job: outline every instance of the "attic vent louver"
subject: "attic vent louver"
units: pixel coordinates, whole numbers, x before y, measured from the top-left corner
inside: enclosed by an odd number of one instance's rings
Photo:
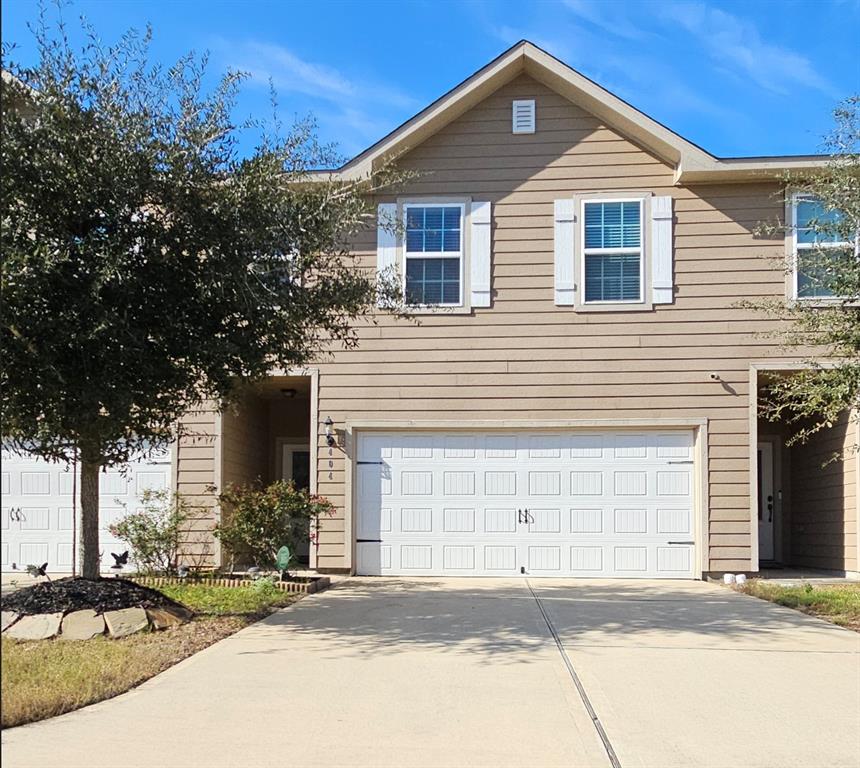
[[[535,132],[535,100],[514,100],[512,103],[512,132],[515,134],[530,134]]]

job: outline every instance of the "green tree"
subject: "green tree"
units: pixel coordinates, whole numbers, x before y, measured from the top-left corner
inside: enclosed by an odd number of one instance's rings
[[[774,301],[753,305],[774,317],[787,320],[775,334],[782,347],[802,355],[807,367],[794,373],[773,378],[768,382],[761,411],[771,421],[784,420],[796,428],[790,442],[804,442],[813,434],[836,423],[846,411],[860,406],[860,258],[857,253],[860,222],[860,96],[853,96],[842,102],[834,112],[835,128],[824,142],[829,161],[820,172],[805,176],[789,175],[785,178],[786,191],[816,202],[817,211],[803,239],[816,243],[801,254],[789,254],[786,273],[793,276],[796,267],[803,274],[806,285],[816,295],[831,295],[821,300]],[[763,232],[781,231],[790,235],[796,233],[794,224],[790,221],[775,225],[763,225]]]
[[[334,344],[355,345],[355,321],[370,311],[380,294],[397,302],[394,286],[357,267],[347,245],[352,235],[373,221],[366,194],[394,176],[341,183],[312,176],[310,170],[338,163],[331,149],[316,142],[313,123],[304,121],[289,129],[235,123],[231,117],[242,75],[228,72],[212,90],[204,87],[205,59],[189,55],[168,69],[148,62],[149,34],[128,33],[114,47],[104,47],[86,26],[89,43],[81,52],[71,46],[62,21],[49,21],[43,12],[34,33],[39,56],[36,66],[22,66],[3,51],[3,87],[0,204],[2,227],[2,425],[5,444],[57,461],[67,461],[73,451],[80,458],[81,575],[95,579],[99,573],[98,516],[98,471],[158,448],[175,437],[179,418],[205,401],[230,402],[238,384],[259,379],[275,368],[299,367]],[[239,153],[239,133],[250,128],[260,138],[251,154]]]

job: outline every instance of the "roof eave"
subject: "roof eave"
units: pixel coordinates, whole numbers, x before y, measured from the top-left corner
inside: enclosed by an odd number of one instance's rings
[[[808,156],[804,157],[779,157],[755,159],[739,158],[716,159],[713,163],[701,165],[681,163],[675,178],[676,184],[746,182],[784,180],[787,175],[802,175],[819,171],[827,167],[831,160],[828,156]]]

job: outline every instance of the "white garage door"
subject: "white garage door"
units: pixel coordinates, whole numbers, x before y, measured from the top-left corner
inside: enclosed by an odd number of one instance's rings
[[[356,572],[367,575],[456,575],[690,578],[694,572],[693,509],[693,433],[688,431],[650,431],[646,432],[474,434],[400,433],[360,433],[356,465]]]
[[[73,509],[79,509],[79,502],[72,507],[73,476],[70,467],[33,458],[19,456],[3,450],[0,474],[2,484],[0,522],[2,529],[2,571],[25,572],[27,565],[47,563],[50,573],[72,572]],[[132,464],[123,473],[119,468],[100,474],[100,536],[102,568],[107,570],[114,562],[110,552],[123,552],[127,547],[114,539],[107,529],[122,516],[139,508],[139,494],[146,488],[168,488],[170,481],[170,455],[166,453],[149,460]]]

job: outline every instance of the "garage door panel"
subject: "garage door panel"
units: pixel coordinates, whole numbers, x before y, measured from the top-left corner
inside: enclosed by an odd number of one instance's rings
[[[443,568],[446,570],[475,572],[476,560],[475,545],[443,545]]]
[[[364,574],[491,575],[552,575],[668,577],[692,577],[693,547],[686,544],[693,530],[692,433],[640,432],[483,434],[395,433],[358,435],[356,494],[357,571]],[[669,543],[682,537],[684,544]]]
[[[42,541],[40,542],[23,542],[19,544],[19,561],[25,568],[27,564],[40,565],[47,561],[50,565],[49,548],[49,543]]]
[[[575,534],[599,534],[604,532],[604,509],[600,508],[572,508],[570,511],[570,521],[569,532]]]
[[[528,518],[528,534],[560,533],[562,529],[561,520],[561,509],[554,509],[529,507],[527,512]]]
[[[22,496],[50,496],[51,490],[50,473],[47,471],[28,471],[20,473],[20,492]]]
[[[483,546],[484,554],[485,570],[489,573],[501,574],[506,573],[512,574],[517,572],[517,547],[513,545],[487,545]]]
[[[646,571],[648,560],[646,546],[626,546],[616,545],[613,547],[614,559],[614,566],[616,573],[635,572],[641,573]]]
[[[483,517],[484,521],[484,531],[487,533],[494,533],[498,534],[507,533],[515,533],[517,524],[517,510],[513,508],[485,508]]]
[[[24,531],[46,531],[50,530],[50,515],[51,511],[49,507],[26,507],[19,507],[20,525],[20,529]]]
[[[570,569],[573,574],[578,575],[592,575],[602,572],[604,568],[603,559],[604,547],[600,546],[570,546]]]
[[[517,473],[512,471],[484,471],[484,487],[486,496],[513,496],[517,494]]]
[[[473,508],[445,508],[443,511],[443,531],[447,533],[472,533],[476,532],[476,510]]]
[[[691,567],[691,548],[675,546],[673,547],[657,547],[657,570],[661,573],[667,574],[676,573],[686,573],[690,571]]]
[[[661,507],[656,510],[657,520],[657,533],[662,534],[691,534],[691,530],[690,507],[669,508]]]
[[[405,507],[401,509],[400,531],[403,533],[428,533],[433,532],[433,512],[432,508],[409,508]]]

